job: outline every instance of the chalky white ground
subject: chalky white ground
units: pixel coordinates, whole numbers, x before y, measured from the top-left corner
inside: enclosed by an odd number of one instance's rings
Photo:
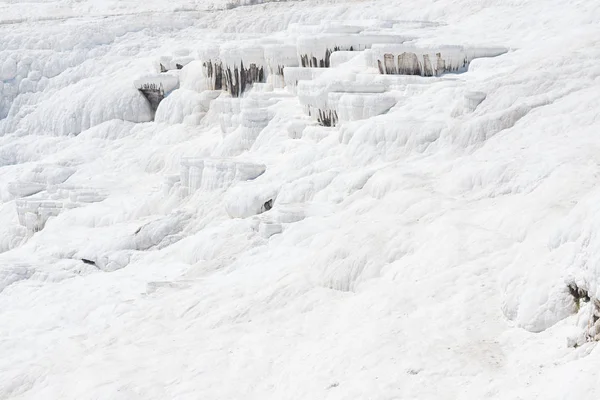
[[[587,305],[578,311],[565,283],[582,282],[594,297],[600,296],[600,43],[600,3],[594,0],[471,1],[463,0],[298,1],[227,8],[224,1],[42,1],[34,3],[16,0],[0,5],[0,399],[595,399],[600,397],[600,351],[593,341],[569,348],[567,339],[581,336],[587,321]],[[179,86],[160,105],[155,118],[133,82],[156,71],[157,60],[191,60],[220,44],[229,58],[244,57],[242,42],[295,44],[302,33],[323,34],[329,21],[370,31],[417,38],[423,46],[451,45],[508,48],[506,55],[473,60],[466,73],[423,79],[381,76],[345,53],[331,58],[338,72],[304,72],[323,84],[312,91],[310,83],[269,91],[268,85],[256,85],[240,103],[205,91],[193,61],[179,72]],[[339,125],[320,128],[304,113],[313,100],[341,106]],[[372,83],[373,93],[336,95],[318,92],[351,75]],[[45,227],[34,234],[19,217],[43,212],[49,213]],[[274,198],[270,211],[263,204]]]

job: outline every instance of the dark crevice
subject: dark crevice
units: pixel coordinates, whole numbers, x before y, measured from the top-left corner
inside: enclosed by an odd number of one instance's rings
[[[336,125],[337,125],[338,119],[337,112],[334,110],[320,110],[319,108],[318,112],[317,121],[318,121],[320,125],[327,127],[332,127]]]
[[[253,63],[246,69],[242,61],[239,68],[237,66],[233,67],[233,71],[229,66],[225,69],[226,90],[228,90],[232,97],[239,97],[254,83],[260,82],[265,83],[265,74],[262,66],[258,66]]]
[[[271,199],[264,203],[263,207],[265,211],[269,211],[273,206],[273,199]]]
[[[589,296],[588,291],[582,288],[578,287],[576,283],[573,282],[568,285],[568,288],[570,293],[573,297],[576,302],[583,300],[584,302],[588,302],[590,301],[590,297]]]
[[[149,103],[151,107],[153,114],[155,113],[160,103],[164,98],[164,90],[162,84],[158,85],[154,83],[150,83],[148,84],[144,84],[139,90],[145,97]]]
[[[203,68],[204,66],[206,76],[210,79],[211,85],[210,90],[223,90],[223,72],[222,63],[217,61],[214,62],[209,60],[203,63]]]
[[[323,68],[328,68],[331,66],[330,61],[331,54],[336,51],[344,50],[349,51],[353,51],[353,46],[344,49],[343,47],[336,46],[332,49],[326,49],[325,55],[323,59],[318,59],[314,56],[309,57],[308,53],[300,56],[300,62],[302,67]]]

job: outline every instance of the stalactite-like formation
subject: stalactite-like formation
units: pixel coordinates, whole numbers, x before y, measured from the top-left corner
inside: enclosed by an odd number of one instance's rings
[[[386,73],[391,74],[396,74],[398,73],[395,62],[394,61],[394,56],[391,54],[385,54],[384,57],[384,62]]]
[[[319,124],[326,127],[332,127],[337,125],[338,120],[338,116],[336,110],[320,109],[316,109],[312,107],[308,106],[307,108],[307,112],[309,116],[314,116]]]
[[[149,102],[153,112],[156,112],[157,108],[160,103],[164,98],[164,90],[162,84],[148,83],[143,85],[139,90],[145,97]]]
[[[224,84],[223,77],[223,69],[221,61],[215,61],[209,60],[202,63],[205,70],[205,74],[208,78],[210,82],[209,88],[212,90],[220,90],[224,89],[223,84]]]
[[[326,127],[332,127],[336,125],[338,120],[337,112],[334,110],[319,110],[317,121],[322,125]]]
[[[403,53],[398,56],[398,67],[399,65],[398,73],[402,75],[422,75],[421,65],[420,65],[416,54],[412,53]]]
[[[382,66],[381,60],[378,60],[378,68],[381,74],[404,75],[414,75],[427,77],[438,76],[444,73],[458,72],[468,66],[468,60],[464,59],[459,65],[453,64],[447,65],[439,52],[435,54],[436,59],[433,64],[429,54],[423,54],[420,60],[416,53],[404,52],[398,56],[396,61],[394,54],[386,53],[383,57],[384,61]]]
[[[332,53],[336,51],[344,50],[353,51],[353,46],[349,46],[348,48],[343,48],[339,46],[336,46],[332,49],[326,49],[323,58],[318,58],[314,56],[306,54],[302,54],[300,57],[302,67],[321,68],[330,68],[330,58]]]
[[[265,82],[264,68],[253,63],[246,69],[242,61],[239,68],[236,66],[232,67],[226,67],[225,71],[225,75],[227,86],[226,90],[228,90],[232,97],[240,97],[251,84],[258,82]]]
[[[483,57],[494,57],[505,53],[507,49],[497,48],[467,48],[460,46],[443,46],[437,47],[429,46],[419,47],[404,45],[388,45],[382,44],[372,47],[375,53],[374,60],[378,60],[375,65],[381,74],[417,75],[426,77],[439,76],[446,73],[459,73],[466,72],[469,64],[473,59]]]
[[[288,44],[270,44],[264,46],[264,63],[266,70],[266,82],[272,84],[274,88],[281,88],[285,87],[284,67],[297,67],[299,64],[297,50],[297,46]]]

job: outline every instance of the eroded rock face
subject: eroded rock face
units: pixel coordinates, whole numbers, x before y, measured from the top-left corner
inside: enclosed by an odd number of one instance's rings
[[[395,55],[386,53],[383,58],[384,60],[383,65],[378,59],[378,66],[380,73],[384,74],[415,75],[429,77],[434,76],[438,76],[444,73],[451,72],[458,72],[466,69],[468,63],[465,58],[461,63],[454,65],[451,64],[447,69],[445,62],[441,57],[441,53],[436,53],[435,58],[435,64],[432,66],[431,58],[428,54],[424,54],[419,57],[414,53],[407,53],[406,52],[397,56],[397,62]]]
[[[484,57],[494,57],[504,53],[508,50],[501,48],[467,48],[460,46],[424,46],[376,44],[373,48],[373,66],[379,69],[380,74],[403,75],[412,75],[428,77],[437,76],[447,73],[464,73],[473,59]]]
[[[154,83],[143,84],[139,90],[146,98],[149,102],[153,112],[155,113],[160,103],[164,98],[164,90],[161,85],[158,85]]]
[[[315,109],[309,108],[309,117],[315,115],[316,119],[320,125],[327,127],[332,127],[336,125],[338,121],[338,116],[336,110],[323,109],[325,110],[319,109]]]
[[[221,46],[219,50],[219,58],[222,62],[224,76],[226,84],[226,89],[232,97],[239,97],[255,83],[261,82],[262,83],[266,82],[266,64],[263,45],[252,41],[240,43],[230,43]]]
[[[302,67],[323,68],[330,68],[330,59],[331,55],[334,51],[338,51],[342,50],[340,47],[336,46],[332,49],[326,49],[324,56],[321,58],[317,59],[317,57],[307,54],[302,54],[300,57]],[[353,51],[352,45],[349,49],[349,51]]]
[[[371,48],[375,43],[384,43],[399,44],[404,42],[410,38],[394,35],[341,34],[323,34],[312,36],[303,36],[298,39],[298,55],[301,67],[323,68],[327,68],[331,67],[331,56],[334,52],[341,51],[347,51],[356,52]]]
[[[160,103],[165,97],[169,93],[178,87],[179,83],[179,78],[176,76],[165,73],[145,76],[139,78],[134,81],[134,85],[144,96],[150,105],[153,115],[156,111]]]
[[[232,67],[228,66],[225,70],[225,75],[227,88],[226,90],[230,93],[232,97],[240,97],[254,82],[266,82],[265,77],[264,67],[253,63],[246,68],[242,60],[239,67],[236,66]]]
[[[567,286],[569,292],[572,297],[575,304],[575,310],[578,312],[583,311],[581,316],[583,319],[580,325],[584,326],[583,334],[575,338],[571,338],[570,343],[571,346],[576,347],[584,342],[600,341],[600,300],[589,293],[591,292],[583,285],[579,285],[575,282],[570,282]]]
[[[208,60],[203,62],[204,73],[208,80],[210,90],[221,90],[226,88],[226,84],[224,80],[223,67],[221,62],[217,60]]]

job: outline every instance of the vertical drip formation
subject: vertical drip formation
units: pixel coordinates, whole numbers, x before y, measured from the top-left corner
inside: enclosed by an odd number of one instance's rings
[[[154,114],[158,108],[158,106],[163,99],[165,94],[162,84],[151,83],[143,84],[139,91],[145,96],[149,103]]]
[[[485,57],[494,57],[505,53],[507,49],[499,48],[465,48],[461,46],[424,46],[420,47],[403,45],[394,45],[378,44],[373,46],[373,60],[377,62],[373,66],[378,68],[380,74],[395,75],[410,75],[428,77],[440,76],[447,73],[459,73],[466,72],[471,61],[476,58]]]
[[[381,60],[377,60],[378,69],[381,74],[396,75],[408,75],[428,77],[439,76],[445,73],[454,73],[466,70],[468,63],[468,59],[463,59],[462,63],[456,64],[452,64],[446,68],[446,63],[439,52],[435,54],[435,62],[431,63],[431,58],[429,54],[423,54],[420,59],[417,54],[404,52],[396,57],[394,54],[386,53],[383,57],[384,61],[382,65]]]
[[[317,109],[314,111],[308,106],[308,112],[309,116],[313,116],[315,114],[316,119],[319,124],[325,127],[332,127],[337,125],[338,119],[337,112],[334,110],[327,110]]]
[[[179,79],[175,76],[168,73],[160,73],[160,74],[141,77],[134,82],[134,85],[138,90],[147,100],[152,112],[152,117],[154,118],[159,105],[169,93],[179,86]]]
[[[349,51],[354,51],[352,45],[347,49],[343,49],[336,45],[333,49],[327,48],[325,51],[324,57],[318,59],[314,56],[307,54],[302,54],[300,57],[302,67],[321,68],[330,68],[331,65],[330,60],[331,54],[336,51],[340,51],[344,50]]]
[[[222,63],[219,61],[208,60],[203,62],[204,73],[208,80],[208,86],[209,90],[221,90],[226,89],[226,86],[224,87],[225,82],[223,80],[223,70]]]
[[[226,44],[221,46],[219,50],[219,57],[222,63],[224,76],[226,84],[225,90],[234,98],[242,96],[254,83],[266,83],[265,58],[265,50],[263,46],[254,42],[247,42],[238,45],[232,44]]]
[[[235,66],[232,68],[228,66],[225,68],[226,86],[226,90],[230,93],[232,97],[239,97],[254,83],[265,83],[265,74],[262,66],[258,66],[253,63],[246,69],[242,60],[239,67]]]
[[[296,46],[287,44],[273,44],[264,46],[264,55],[265,63],[267,68],[266,73],[267,73],[266,82],[270,84],[275,88],[283,88],[286,86],[285,79],[285,70],[289,67],[296,67],[299,65]]]

